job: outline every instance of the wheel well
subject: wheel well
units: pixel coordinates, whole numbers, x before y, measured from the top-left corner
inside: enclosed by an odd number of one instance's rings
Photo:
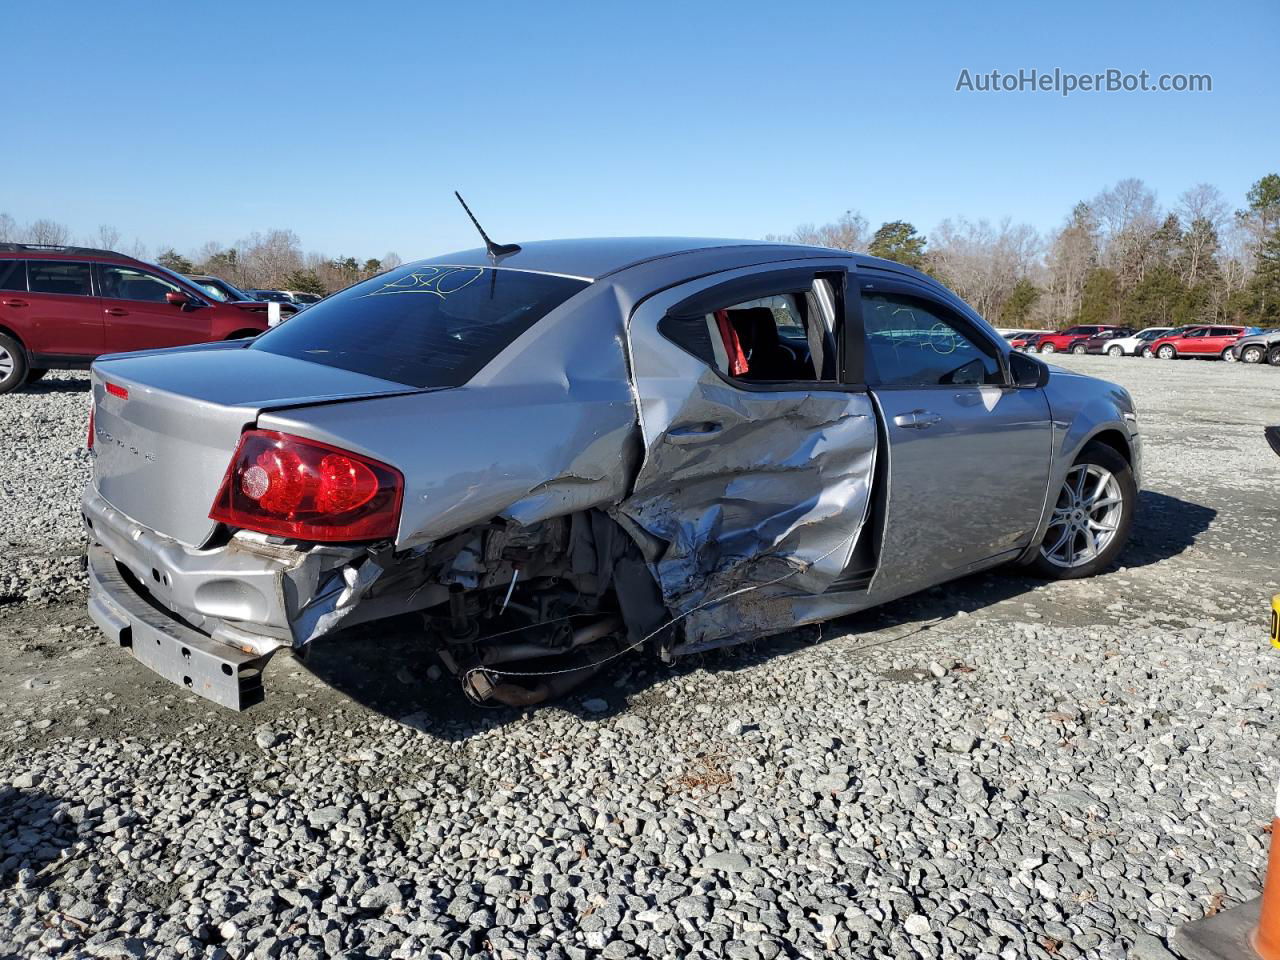
[[[1111,448],[1127,462],[1132,466],[1132,455],[1128,440],[1120,430],[1109,429],[1101,432],[1090,439],[1090,443],[1098,443]]]
[[[0,335],[4,335],[15,341],[17,343],[25,350],[28,348],[23,340],[17,333],[3,325],[0,325]]]

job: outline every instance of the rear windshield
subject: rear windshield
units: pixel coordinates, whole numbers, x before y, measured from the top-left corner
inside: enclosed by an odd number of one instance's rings
[[[556,307],[588,285],[584,280],[502,269],[422,265],[397,268],[328,297],[256,339],[250,349],[261,350],[373,376],[420,388],[461,386],[523,332]]]

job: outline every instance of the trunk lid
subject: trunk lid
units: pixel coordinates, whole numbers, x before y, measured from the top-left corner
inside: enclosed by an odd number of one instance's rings
[[[241,433],[264,410],[412,392],[404,385],[349,371],[246,348],[244,343],[235,342],[104,358],[92,365],[92,383],[95,423],[94,487],[110,504],[140,524],[192,547],[205,543],[215,526],[208,515]]]

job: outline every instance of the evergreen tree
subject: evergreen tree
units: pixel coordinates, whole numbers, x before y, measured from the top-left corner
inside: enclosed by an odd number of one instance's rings
[[[196,268],[192,262],[178,253],[172,248],[168,248],[156,258],[156,263],[180,274],[191,274],[196,272]]]
[[[1094,268],[1087,274],[1081,294],[1081,305],[1074,322],[1084,324],[1103,324],[1115,322],[1118,308],[1119,292],[1119,281],[1115,272],[1106,268]]]
[[[869,246],[868,251],[871,255],[899,262],[917,269],[924,270],[926,237],[918,233],[912,224],[902,221],[886,222],[876,231]]]
[[[1001,326],[1016,328],[1024,328],[1033,307],[1041,295],[1041,290],[1027,278],[1023,277],[1017,281],[1001,308],[1000,314]]]

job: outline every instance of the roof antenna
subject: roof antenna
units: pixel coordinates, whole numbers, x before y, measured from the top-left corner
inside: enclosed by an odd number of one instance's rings
[[[517,244],[497,244],[489,237],[472,212],[459,192],[455,190],[455,195],[483,239],[490,258],[496,261],[500,258],[519,252],[522,248]]]

